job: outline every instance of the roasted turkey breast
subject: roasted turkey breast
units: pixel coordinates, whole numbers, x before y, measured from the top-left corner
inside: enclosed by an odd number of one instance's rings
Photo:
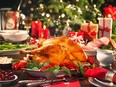
[[[82,62],[86,62],[87,61],[87,57],[84,52],[80,45],[77,43],[76,43],[64,36],[60,37],[57,37],[46,40],[43,42],[41,47],[37,49],[32,51],[31,54],[32,56],[33,54],[33,59],[37,60],[39,62],[51,62],[58,65],[63,63],[75,60]]]

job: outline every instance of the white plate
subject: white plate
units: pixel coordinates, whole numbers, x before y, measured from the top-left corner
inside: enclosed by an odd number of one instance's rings
[[[28,69],[24,68],[23,70],[25,70],[29,75],[38,77],[42,76],[40,77],[46,77],[44,76],[48,73],[37,70]]]
[[[19,76],[15,75],[14,74],[15,78],[11,80],[1,81],[0,80],[0,84],[7,84],[18,79],[18,77]]]
[[[116,84],[112,83],[113,82],[103,81],[99,80],[95,78],[90,77],[89,76],[88,81],[95,86],[100,87],[116,87]]]
[[[17,49],[13,50],[0,50],[0,55],[9,55],[18,53],[21,49]]]
[[[116,87],[116,84],[112,83],[114,82],[106,81],[102,81],[95,78],[94,78],[96,81],[106,86],[112,87],[115,86]]]
[[[48,79],[51,79],[52,78],[52,74],[54,73],[50,72],[44,72],[37,70],[28,69],[24,68],[23,71],[24,69],[26,73],[27,72],[29,75],[37,77],[44,77]],[[57,77],[67,76],[67,73],[63,71],[60,71],[57,75]],[[72,70],[71,72],[73,75],[78,73],[77,72],[76,70]]]
[[[6,41],[15,42],[19,42],[24,41],[28,38],[28,34],[26,30],[1,30],[0,33],[4,38]]]

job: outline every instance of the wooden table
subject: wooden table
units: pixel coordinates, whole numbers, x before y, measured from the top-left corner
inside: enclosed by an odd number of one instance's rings
[[[12,82],[11,83],[7,85],[3,85],[2,87],[20,87],[18,83],[19,79],[20,80],[26,79],[25,80],[29,78],[29,75],[21,70],[17,70],[19,71],[14,71],[15,73],[18,77],[18,79],[16,81]],[[83,79],[79,80],[81,87],[95,87],[95,86],[91,84],[88,80],[88,78]],[[15,55],[3,55],[6,56],[11,57],[17,59],[21,59],[25,56],[27,55],[21,55],[17,54]],[[1,56],[3,56],[2,54]],[[114,65],[115,65],[115,64],[114,63]],[[77,78],[77,80],[78,80],[78,79]],[[21,87],[22,87],[22,86],[21,85]]]

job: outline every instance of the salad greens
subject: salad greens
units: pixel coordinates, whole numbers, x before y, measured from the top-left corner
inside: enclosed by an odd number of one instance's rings
[[[0,50],[12,50],[19,49],[27,47],[27,45],[25,44],[17,44],[7,43],[3,43],[5,44],[0,44]]]

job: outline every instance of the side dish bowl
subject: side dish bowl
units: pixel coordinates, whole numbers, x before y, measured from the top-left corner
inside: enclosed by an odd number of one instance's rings
[[[24,41],[28,38],[28,34],[27,31],[23,30],[2,30],[0,31],[0,35],[2,35],[5,40],[5,41],[14,42],[19,42]]]

